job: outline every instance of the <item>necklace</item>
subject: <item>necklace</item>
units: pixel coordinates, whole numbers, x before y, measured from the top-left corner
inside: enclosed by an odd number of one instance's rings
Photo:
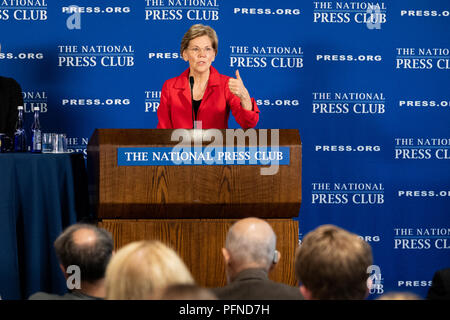
[[[193,89],[194,95],[194,100],[198,100],[197,101],[202,99],[208,83],[208,81],[207,81],[202,85],[198,85],[194,84],[194,91]]]

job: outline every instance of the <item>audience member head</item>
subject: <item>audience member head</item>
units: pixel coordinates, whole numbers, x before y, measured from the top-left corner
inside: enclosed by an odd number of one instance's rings
[[[176,285],[171,285],[167,287],[163,290],[159,294],[155,296],[155,299],[160,300],[217,300],[217,297],[209,290],[205,288],[200,287],[194,284],[174,284]]]
[[[368,267],[372,264],[372,251],[370,245],[356,235],[334,225],[323,225],[310,232],[304,237],[302,242],[297,251],[295,259],[295,271],[297,279],[301,284],[300,289],[305,299],[317,299],[321,300],[330,299],[365,299],[368,294],[367,282],[369,275],[367,271]]]
[[[422,298],[415,294],[407,292],[390,292],[382,295],[378,298],[376,299],[379,300],[422,300]]]
[[[245,269],[256,268],[265,269],[268,273],[275,265],[279,259],[279,253],[276,249],[276,236],[271,226],[266,221],[256,218],[245,218],[232,225],[227,234],[225,248],[221,248],[225,260],[226,270],[228,281],[233,281],[237,274]]]
[[[66,271],[69,266],[74,265],[80,268],[81,282],[94,283],[104,278],[107,266],[113,253],[114,245],[111,234],[107,231],[90,224],[85,224],[79,223],[68,227],[54,242],[55,250],[65,276],[67,277]]]
[[[426,297],[427,300],[450,300],[450,267],[436,270],[432,279],[432,283],[428,290]]]
[[[106,272],[106,293],[107,299],[116,300],[138,300],[151,298],[154,294],[168,286],[174,284],[193,284],[194,281],[191,274],[177,253],[159,241],[140,241],[131,243],[118,250],[111,260]]]

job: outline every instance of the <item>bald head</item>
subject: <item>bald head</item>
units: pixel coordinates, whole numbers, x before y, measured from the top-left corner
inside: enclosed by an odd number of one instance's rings
[[[276,243],[276,236],[271,226],[266,221],[256,218],[247,218],[238,221],[229,229],[226,240],[226,248],[234,264],[241,267],[245,267],[247,265],[262,268],[269,270],[272,264],[274,258]]]
[[[228,236],[232,235],[235,237],[244,238],[249,241],[256,242],[266,242],[270,238],[275,236],[274,232],[271,226],[265,221],[261,219],[255,218],[245,218],[233,224],[229,231]]]
[[[93,245],[95,242],[97,237],[95,232],[93,231],[95,230],[85,228],[81,228],[73,232],[72,236],[74,244],[78,246],[84,246]]]

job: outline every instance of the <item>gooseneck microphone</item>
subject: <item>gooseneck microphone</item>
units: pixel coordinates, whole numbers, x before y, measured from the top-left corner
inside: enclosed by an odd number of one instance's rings
[[[194,113],[194,103],[193,92],[194,82],[194,78],[195,77],[191,76],[189,78],[191,94],[191,100],[192,110],[192,114],[193,128],[195,129],[196,127]]]

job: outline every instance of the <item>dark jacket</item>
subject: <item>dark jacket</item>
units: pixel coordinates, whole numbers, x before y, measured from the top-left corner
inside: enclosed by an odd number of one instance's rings
[[[23,102],[22,91],[20,86],[13,78],[0,77],[0,133],[5,133],[12,138],[14,134],[15,129],[15,125],[17,118],[18,112],[16,107],[20,105],[23,106]]]
[[[29,297],[29,300],[101,300],[103,299],[87,295],[77,291],[73,291],[75,292],[67,293],[62,296],[54,294],[51,294],[43,292],[38,292],[34,294]]]
[[[212,292],[221,300],[302,300],[303,298],[299,290],[299,288],[280,283],[275,282],[269,279],[266,271],[262,269],[248,269],[239,273],[233,281],[224,287],[212,289]]]
[[[429,300],[450,300],[450,268],[446,268],[438,271],[434,275],[432,281],[432,286],[430,287],[426,298]]]
[[[23,106],[22,90],[16,80],[10,78],[0,77],[0,133],[5,133],[12,138],[14,135],[14,131],[17,119],[17,106]]]

